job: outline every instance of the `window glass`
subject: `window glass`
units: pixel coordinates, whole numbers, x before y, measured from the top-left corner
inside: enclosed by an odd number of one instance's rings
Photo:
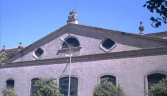
[[[9,88],[14,88],[14,80],[7,80],[6,83],[6,87]]]
[[[106,78],[107,78],[109,82],[112,82],[115,86],[116,84],[116,78],[114,76],[108,75],[104,75],[106,76],[102,76],[101,79]]]
[[[69,81],[69,77],[63,77],[65,78],[61,78],[59,81],[59,85],[61,93],[65,95],[63,96],[68,96],[68,89]],[[71,77],[71,81],[70,90],[70,96],[77,96],[78,84],[78,79],[74,77]]]
[[[39,48],[35,51],[35,55],[38,57],[40,57],[43,53],[44,51],[40,48]]]
[[[102,44],[102,46],[108,50],[111,48],[112,48],[112,47],[115,43],[115,42],[108,38],[108,39],[105,40]]]
[[[39,78],[35,78],[31,80],[31,94],[35,93],[37,90],[36,85],[35,87],[35,83],[38,79],[39,81]]]
[[[166,77],[166,75],[158,73],[154,73],[156,74],[152,74],[147,76],[148,84],[148,88],[149,90],[151,86],[158,83],[159,81]]]
[[[65,40],[69,45],[71,47],[78,47],[79,45],[79,43],[77,39],[73,38],[69,38]],[[63,41],[62,48],[68,48],[68,45],[64,42]]]

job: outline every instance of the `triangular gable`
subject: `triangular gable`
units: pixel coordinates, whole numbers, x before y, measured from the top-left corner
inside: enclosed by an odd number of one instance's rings
[[[75,36],[79,36],[80,40],[89,40],[86,43],[91,45],[85,49],[84,50],[85,47],[83,46],[88,46],[88,45],[81,43],[84,45],[79,48],[76,50],[80,50],[81,47],[81,51],[78,55],[78,56],[82,55],[86,55],[95,54],[105,53],[103,49],[102,51],[99,47],[101,41],[106,38],[109,38],[115,41],[116,41],[117,44],[115,48],[111,51],[109,52],[115,52],[131,50],[135,50],[145,48],[158,47],[167,45],[166,43],[167,41],[159,38],[150,37],[145,35],[141,35],[123,32],[112,30],[105,29],[97,27],[88,26],[76,24],[68,24],[64,26],[46,36],[35,42],[27,47],[21,51],[15,54],[15,56],[8,62],[16,62],[36,60],[36,59],[32,57],[32,54],[33,51],[37,48],[42,46],[42,47],[46,49],[45,52],[48,52],[47,55],[39,59],[61,58],[57,55],[60,53],[55,53],[53,54],[54,51],[59,51],[60,49],[60,41],[58,40],[60,36],[64,35],[62,34],[71,34]],[[64,37],[62,38],[66,38],[67,35]],[[87,50],[91,50],[89,51],[87,53]],[[94,45],[95,47],[91,46]],[[86,41],[84,41],[85,44]],[[93,50],[91,49],[92,47],[93,49]],[[54,43],[49,43],[52,42]],[[55,48],[50,48],[53,47]],[[30,56],[31,56],[31,57],[27,57]]]

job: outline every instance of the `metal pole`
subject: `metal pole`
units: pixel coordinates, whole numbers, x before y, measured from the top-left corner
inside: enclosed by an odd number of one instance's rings
[[[70,96],[70,91],[71,79],[71,59],[72,53],[71,55],[72,50],[71,52],[71,47],[69,45],[66,41],[64,41],[68,46],[70,49],[70,58],[69,71],[69,81],[68,92],[68,96]]]
[[[70,58],[69,71],[69,81],[68,92],[68,96],[70,96],[70,91],[71,79],[71,64],[72,52],[71,47],[69,45],[64,39],[60,38],[61,41],[66,43],[68,47],[70,50]]]

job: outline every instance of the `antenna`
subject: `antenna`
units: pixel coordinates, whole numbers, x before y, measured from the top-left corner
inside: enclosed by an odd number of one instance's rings
[[[0,32],[0,49],[1,47],[1,30]]]
[[[1,45],[2,35],[1,37],[2,33],[0,29],[0,48],[2,47]],[[1,25],[0,28],[1,30]],[[2,49],[0,49],[0,50],[1,50]]]
[[[0,49],[1,47],[1,40],[2,39],[1,36],[2,38],[1,33],[2,28],[1,27],[1,22],[0,24]],[[0,3],[1,5],[1,0]],[[1,15],[0,17],[1,19]],[[1,8],[0,7],[0,9],[1,9]]]
[[[76,10],[76,0],[75,1],[75,12]]]

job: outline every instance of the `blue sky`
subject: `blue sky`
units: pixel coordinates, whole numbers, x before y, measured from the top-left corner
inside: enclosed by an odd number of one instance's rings
[[[13,48],[18,46],[20,41],[21,42],[22,42],[24,46],[27,46],[43,37],[61,27],[65,25],[66,25],[67,18],[70,11],[75,8],[75,0],[0,0],[0,30],[1,34],[0,39],[0,50],[4,44],[7,48]],[[163,24],[161,27],[157,28],[153,28],[151,25],[151,21],[149,20],[151,16],[158,16],[155,14],[150,13],[147,9],[142,7],[146,0],[125,0],[127,1],[121,0],[76,0],[76,9],[78,14],[78,18],[79,24],[98,27],[109,29],[117,30],[126,32],[138,34],[139,32],[138,28],[139,26],[139,22],[142,21],[145,28],[144,32],[147,34],[156,32],[167,31],[167,25]]]

